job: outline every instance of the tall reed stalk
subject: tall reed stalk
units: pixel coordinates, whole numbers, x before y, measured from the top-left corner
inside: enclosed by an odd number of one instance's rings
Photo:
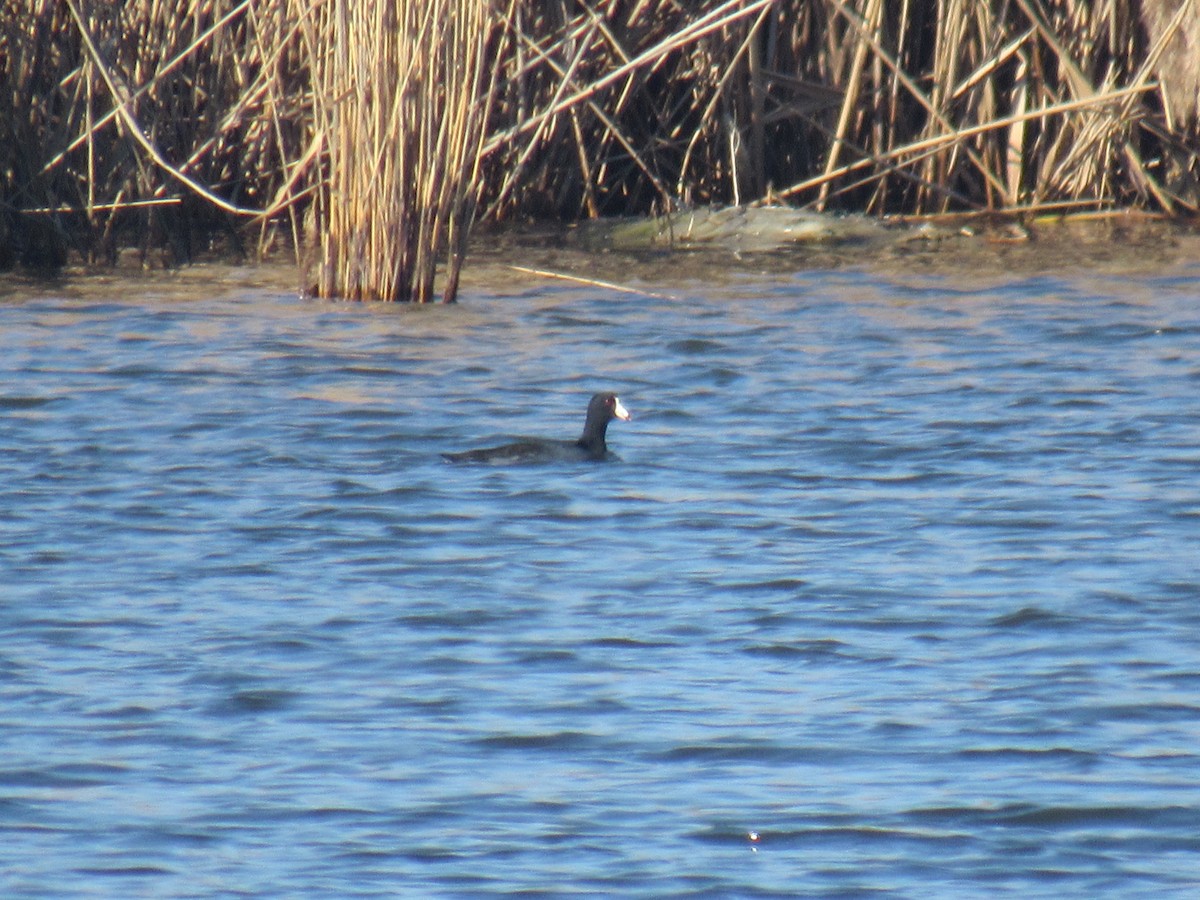
[[[493,68],[487,51],[491,24],[488,6],[479,0],[316,0],[309,5],[304,40],[313,71],[313,122],[324,148],[323,170],[311,209],[312,286],[319,296],[428,302],[434,298],[438,261],[450,250],[444,300],[453,300],[462,259],[461,242],[472,219]]]

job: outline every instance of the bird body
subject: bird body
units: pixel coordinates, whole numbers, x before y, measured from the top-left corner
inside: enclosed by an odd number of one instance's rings
[[[614,418],[628,421],[631,417],[615,393],[602,392],[594,395],[589,403],[584,429],[580,437],[575,441],[538,438],[522,438],[499,446],[442,455],[446,461],[457,463],[544,463],[566,461],[601,461],[612,458],[606,444],[606,427]]]

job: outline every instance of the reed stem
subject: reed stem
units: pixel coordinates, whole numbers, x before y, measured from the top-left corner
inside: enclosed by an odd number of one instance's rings
[[[60,257],[33,247],[40,236],[80,247],[88,260],[115,259],[118,246],[171,247],[173,260],[187,260],[206,235],[256,232],[259,255],[286,244],[298,254],[308,287],[320,296],[413,301],[454,300],[472,222],[481,217],[639,215],[693,204],[779,201],[889,214],[1131,207],[1180,214],[1200,213],[1200,58],[1200,0],[905,0],[702,0],[696,3],[535,0],[147,0],[0,0],[0,261]]]

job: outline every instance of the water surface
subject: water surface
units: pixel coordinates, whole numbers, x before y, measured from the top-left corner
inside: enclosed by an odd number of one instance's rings
[[[1154,272],[1029,271],[939,274],[851,266],[762,273],[747,265],[712,278],[638,271],[639,284],[678,301],[535,279],[468,289],[457,308],[404,309],[314,302],[235,269],[193,273],[186,300],[154,281],[27,287],[0,302],[0,885],[4,896],[617,896],[668,897],[1195,896],[1200,867],[1200,268],[1182,263]],[[574,437],[590,393],[615,388],[635,419],[609,427],[619,463],[523,467],[447,466],[438,455],[518,434]]]

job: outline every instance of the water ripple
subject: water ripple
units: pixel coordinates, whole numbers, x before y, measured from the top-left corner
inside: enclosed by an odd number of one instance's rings
[[[841,269],[673,286],[682,303],[559,287],[467,296],[458,309],[394,310],[303,302],[265,290],[183,301],[38,298],[0,306],[0,576],[0,884],[5,896],[475,896],[533,894],[656,897],[743,896],[1191,896],[1200,882],[1197,809],[1200,456],[1194,392],[1200,348],[1197,274],[1102,279],[1058,274],[967,284]],[[443,466],[438,453],[522,434],[575,437],[588,394],[615,388],[635,417],[611,427],[612,465],[475,469]]]

